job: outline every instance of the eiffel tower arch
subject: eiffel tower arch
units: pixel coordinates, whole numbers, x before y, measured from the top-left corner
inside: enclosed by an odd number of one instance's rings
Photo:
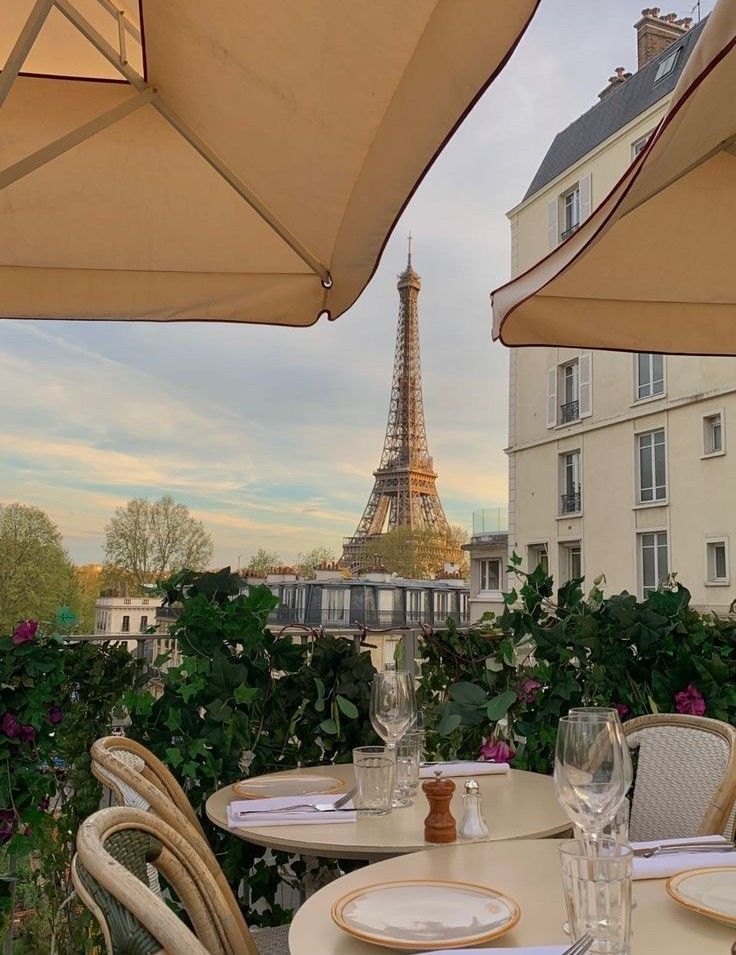
[[[379,466],[374,473],[375,483],[355,534],[345,540],[341,564],[357,569],[372,563],[372,546],[381,535],[399,528],[410,528],[414,531],[431,531],[443,536],[449,535],[449,527],[436,487],[436,474],[428,448],[423,403],[420,356],[418,298],[421,285],[420,276],[412,269],[411,241],[410,237],[407,267],[398,277],[399,309],[391,393],[385,439]]]

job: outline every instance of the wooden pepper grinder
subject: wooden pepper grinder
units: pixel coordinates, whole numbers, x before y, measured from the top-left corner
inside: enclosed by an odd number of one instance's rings
[[[442,778],[442,771],[438,769],[435,773],[435,779],[423,782],[422,787],[428,800],[430,809],[425,821],[424,838],[428,843],[447,843],[455,841],[457,837],[456,822],[450,811],[450,802],[456,787],[452,779]]]

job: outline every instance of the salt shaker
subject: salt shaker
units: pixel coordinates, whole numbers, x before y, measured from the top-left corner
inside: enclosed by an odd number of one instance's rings
[[[463,817],[457,834],[462,838],[471,839],[483,838],[488,835],[489,831],[482,812],[480,788],[476,780],[470,779],[465,782],[463,801],[464,805]]]

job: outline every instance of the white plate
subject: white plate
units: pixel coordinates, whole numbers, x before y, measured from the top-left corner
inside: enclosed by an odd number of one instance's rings
[[[736,866],[693,869],[684,871],[669,878],[666,885],[667,890],[673,899],[691,910],[707,916],[729,926],[736,926]]]
[[[347,784],[337,778],[319,775],[297,774],[281,776],[266,775],[245,780],[232,784],[233,793],[240,798],[249,799],[257,799],[284,796],[303,796],[321,794],[335,794],[347,791]]]
[[[433,880],[412,880],[381,883],[365,887],[347,894],[334,904],[331,913],[335,924],[354,936],[381,946],[408,951],[418,951],[471,945],[495,938],[510,930],[519,920],[522,911],[515,900],[490,887],[470,883]]]

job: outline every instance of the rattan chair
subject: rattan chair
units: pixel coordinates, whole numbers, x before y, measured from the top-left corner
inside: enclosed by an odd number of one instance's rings
[[[630,749],[638,754],[629,830],[631,840],[651,840],[725,833],[730,836],[733,829],[734,803],[736,799],[736,729],[727,723],[709,718],[676,714],[656,714],[635,718],[624,723],[623,729]]]
[[[288,926],[282,926],[250,932],[237,902],[208,843],[198,819],[182,788],[169,770],[153,753],[136,741],[126,738],[111,736],[97,739],[91,747],[92,772],[104,785],[109,787],[119,804],[149,812],[165,822],[190,843],[209,871],[228,907],[234,924],[240,929],[241,946],[236,952],[250,955],[288,955]],[[158,874],[154,866],[148,865],[149,887],[158,894]]]

